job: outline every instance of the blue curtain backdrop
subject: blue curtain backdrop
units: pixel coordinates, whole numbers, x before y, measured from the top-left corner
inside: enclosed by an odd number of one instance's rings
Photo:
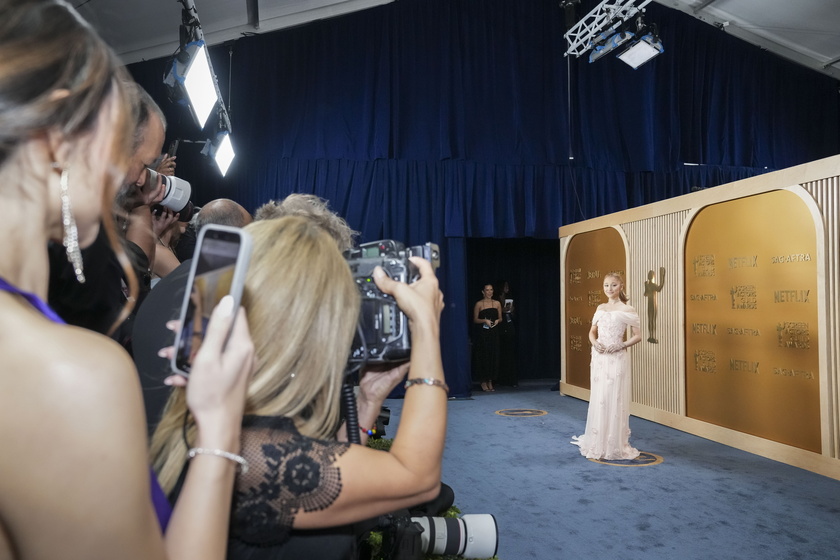
[[[566,59],[565,20],[556,0],[397,0],[391,4],[270,34],[248,37],[210,49],[213,62],[231,117],[237,158],[225,179],[198,153],[200,145],[184,143],[178,153],[178,174],[193,183],[197,203],[220,197],[233,198],[250,209],[293,192],[314,193],[324,198],[362,234],[362,242],[391,237],[413,245],[433,240],[442,246],[442,266],[439,273],[446,300],[442,329],[446,375],[454,396],[469,395],[468,326],[463,319],[473,303],[465,288],[466,237],[556,239],[559,226],[840,153],[840,122],[837,81],[779,58],[682,13],[651,3],[645,19],[657,23],[666,52],[635,71],[610,55],[590,65],[586,57]],[[169,118],[168,138],[205,140],[184,108],[168,102],[162,82],[167,60],[156,60],[131,65],[131,73],[159,102]],[[584,0],[578,11],[586,13],[598,3]]]

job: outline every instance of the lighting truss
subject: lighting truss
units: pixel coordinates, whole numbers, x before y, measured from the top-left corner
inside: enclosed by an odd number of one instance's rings
[[[599,38],[618,28],[621,24],[641,11],[652,0],[604,0],[588,14],[582,18],[564,35],[568,44],[566,55],[574,55],[578,57],[593,48]]]

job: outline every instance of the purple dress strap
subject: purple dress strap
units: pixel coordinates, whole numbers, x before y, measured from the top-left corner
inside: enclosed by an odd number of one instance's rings
[[[164,492],[161,487],[153,470],[150,467],[151,496],[157,517],[162,531],[165,531],[172,514],[172,508]],[[65,325],[65,321],[46,303],[35,294],[24,291],[8,283],[4,278],[0,277],[0,290],[19,295],[39,311],[52,322]]]

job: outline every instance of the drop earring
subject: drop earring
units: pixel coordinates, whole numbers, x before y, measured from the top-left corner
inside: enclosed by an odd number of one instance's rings
[[[60,184],[60,192],[62,220],[64,235],[63,242],[68,260],[72,266],[77,279],[80,284],[86,281],[83,270],[83,261],[78,240],[78,232],[76,223],[72,213],[68,189],[69,179],[69,173],[67,169],[60,167],[57,163],[53,163],[53,167],[61,169]]]

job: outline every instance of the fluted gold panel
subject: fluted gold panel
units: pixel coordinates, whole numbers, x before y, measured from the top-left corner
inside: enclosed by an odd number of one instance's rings
[[[824,220],[826,253],[830,257],[826,260],[824,273],[826,289],[826,321],[827,327],[826,340],[835,342],[827,345],[827,365],[825,373],[825,396],[823,408],[830,414],[824,414],[827,419],[825,425],[827,433],[825,438],[826,448],[822,451],[835,457],[840,456],[840,394],[840,351],[837,344],[840,339],[840,291],[838,291],[840,279],[840,177],[835,176],[816,181],[803,183],[803,188],[813,196]]]
[[[631,349],[632,361],[633,391],[632,402],[678,414],[683,410],[682,370],[680,357],[681,331],[676,327],[680,324],[682,276],[680,262],[680,234],[689,212],[682,211],[624,224],[622,228],[626,233],[630,250],[628,285],[629,303],[635,307],[640,316],[642,331],[642,342]]]

